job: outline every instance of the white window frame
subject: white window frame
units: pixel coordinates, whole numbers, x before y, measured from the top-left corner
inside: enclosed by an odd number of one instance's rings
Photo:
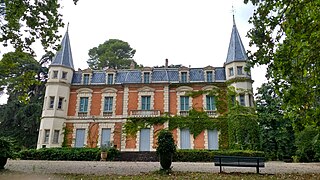
[[[138,110],[142,110],[142,96],[150,96],[150,110],[154,110],[154,95],[155,89],[145,86],[146,87],[143,87],[139,89],[138,90]]]
[[[77,96],[76,111],[76,116],[78,116],[80,104],[80,98],[83,97],[88,97],[88,102],[87,117],[90,115],[91,108],[92,96],[93,90],[92,90],[88,88],[82,88],[75,91],[77,92]]]
[[[194,88],[192,88],[188,86],[181,86],[176,89],[177,103],[177,114],[180,115],[180,110],[181,112],[180,105],[180,96],[186,96],[186,93],[194,90],[192,89]],[[189,111],[192,107],[193,105],[192,103],[193,99],[190,95],[189,100]]]
[[[105,97],[113,97],[112,112],[112,116],[115,116],[116,110],[116,103],[117,93],[117,89],[108,87],[109,88],[105,88],[101,90],[102,96],[101,104],[101,108],[100,110],[101,114],[99,115],[104,116],[104,109]]]

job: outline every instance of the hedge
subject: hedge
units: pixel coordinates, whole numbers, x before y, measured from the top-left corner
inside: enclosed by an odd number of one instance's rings
[[[20,151],[18,157],[23,160],[57,160],[78,161],[96,161],[100,160],[100,149],[96,148],[43,148],[38,150],[34,149]],[[119,156],[119,151],[113,148],[112,148],[108,150],[108,156],[107,160],[112,160],[116,157]]]
[[[178,162],[213,162],[214,156],[220,155],[227,156],[236,156],[255,157],[264,157],[264,152],[260,151],[242,150],[177,150],[173,158],[173,161]]]

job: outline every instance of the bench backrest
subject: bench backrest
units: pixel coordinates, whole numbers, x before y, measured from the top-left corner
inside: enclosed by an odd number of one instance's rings
[[[225,166],[239,166],[250,167],[254,167],[258,166],[260,167],[264,167],[264,158],[262,157],[251,157],[233,156],[215,156],[214,158],[214,162],[216,166],[222,165]]]

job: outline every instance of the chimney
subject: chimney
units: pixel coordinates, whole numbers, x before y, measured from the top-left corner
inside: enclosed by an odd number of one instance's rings
[[[165,68],[168,68],[168,59],[165,59]]]
[[[132,61],[130,65],[130,69],[132,70],[135,69],[135,65],[133,61]]]

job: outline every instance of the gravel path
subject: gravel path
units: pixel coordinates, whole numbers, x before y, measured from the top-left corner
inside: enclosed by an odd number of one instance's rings
[[[44,161],[22,160],[9,160],[5,168],[11,171],[15,171],[30,174],[50,174],[55,173],[64,174],[68,173],[77,174],[88,174],[103,175],[110,174],[127,175],[131,175],[159,170],[160,166],[159,162],[116,162],[84,161]],[[320,163],[292,163],[276,162],[266,162],[265,165],[267,167],[260,169],[260,172],[264,174],[298,173],[320,173]],[[213,163],[203,163],[181,162],[173,162],[173,171],[192,172],[200,172],[219,173],[219,167],[215,167]],[[223,172],[248,172],[255,173],[255,168],[245,168],[225,167]]]

